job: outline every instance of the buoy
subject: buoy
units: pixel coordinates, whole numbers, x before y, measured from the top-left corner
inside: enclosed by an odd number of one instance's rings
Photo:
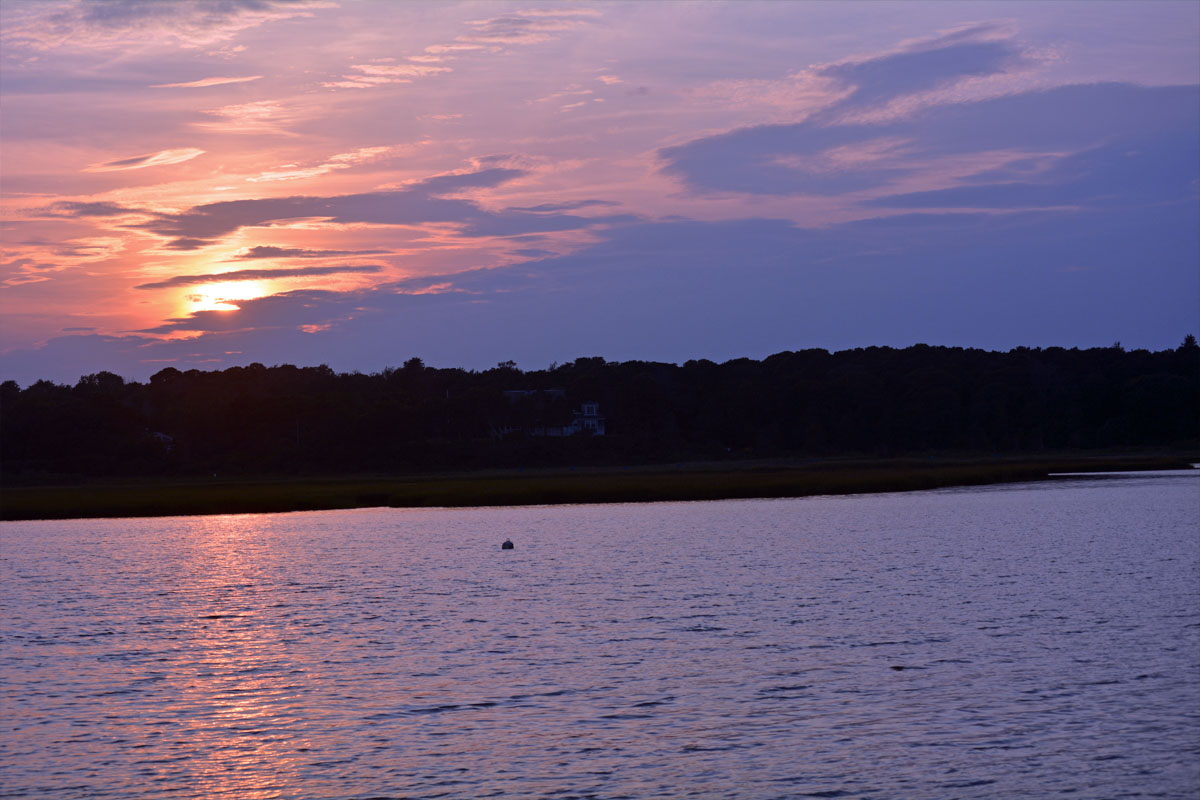
[[[501,550],[507,550],[514,549],[514,543],[510,540],[506,539],[501,546]]]

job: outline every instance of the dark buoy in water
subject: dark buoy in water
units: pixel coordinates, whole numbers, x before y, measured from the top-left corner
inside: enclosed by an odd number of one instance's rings
[[[501,550],[509,550],[514,549],[514,543],[510,540],[506,539],[501,546]]]

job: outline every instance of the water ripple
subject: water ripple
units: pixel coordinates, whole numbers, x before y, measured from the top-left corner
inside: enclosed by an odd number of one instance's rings
[[[626,506],[354,512],[2,524],[0,576],[6,595],[0,639],[0,797],[21,798],[589,798],[829,798],[1192,797],[1200,787],[1200,573],[1195,476],[1144,476],[1133,479],[875,496]],[[500,554],[505,537],[519,549]]]

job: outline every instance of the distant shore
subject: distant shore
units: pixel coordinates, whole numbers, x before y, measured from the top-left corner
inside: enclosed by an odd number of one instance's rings
[[[0,489],[0,520],[15,520],[281,512],[376,507],[422,508],[637,502],[763,498],[904,491],[1046,479],[1057,473],[1189,468],[1195,455],[1159,454],[1072,454],[990,458],[826,459],[761,462],[728,462],[608,468],[515,470],[427,475],[319,477],[164,479],[90,481],[74,485],[6,486]]]

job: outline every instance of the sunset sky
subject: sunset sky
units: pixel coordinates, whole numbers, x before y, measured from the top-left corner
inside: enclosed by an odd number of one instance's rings
[[[764,356],[783,350],[925,343],[1003,349],[1019,346],[1170,348],[1200,329],[1200,4],[1193,2],[711,2],[284,2],[273,0],[38,2],[0,4],[0,187],[2,194],[0,376],[26,385],[39,377],[68,382],[102,369],[140,380],[165,367],[213,369],[257,361],[376,371],[418,355],[431,365],[485,368],[509,359],[530,370],[582,356],[670,361]]]

